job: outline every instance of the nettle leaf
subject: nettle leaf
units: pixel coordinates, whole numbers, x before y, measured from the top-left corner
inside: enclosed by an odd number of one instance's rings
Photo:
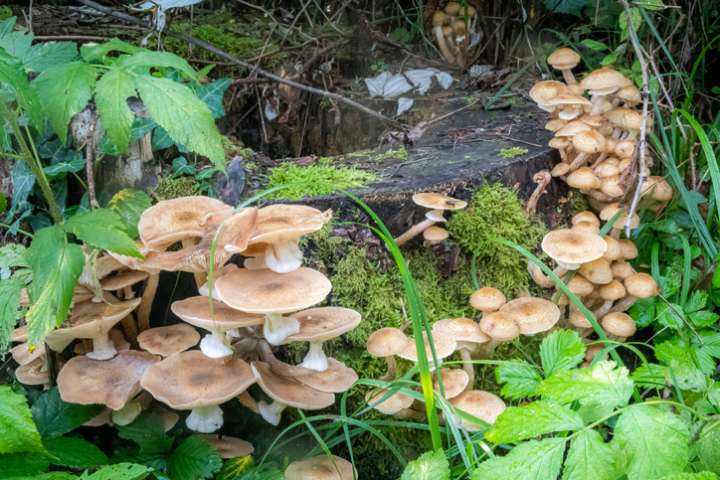
[[[208,107],[185,86],[171,80],[143,75],[136,77],[136,87],[144,104],[152,118],[169,133],[175,142],[184,145],[191,150],[209,158],[214,165],[224,170],[224,152],[220,135]]]
[[[81,438],[73,437],[59,437],[46,440],[43,442],[47,452],[51,455],[50,464],[80,469],[96,467],[106,465],[109,461],[108,457],[94,444]]]
[[[146,193],[140,190],[130,189],[123,189],[116,193],[111,199],[107,207],[120,216],[124,222],[125,232],[133,239],[138,239],[138,225],[141,214],[152,205],[152,200]]]
[[[32,46],[23,59],[25,68],[30,71],[39,73],[53,67],[74,61],[78,55],[77,45],[73,42],[46,42],[37,44]]]
[[[104,467],[89,476],[86,472],[81,478],[83,480],[141,480],[146,478],[152,471],[152,469],[143,465],[128,463],[120,463]]]
[[[658,480],[716,480],[719,478],[715,473],[707,471],[692,473],[680,473],[667,476],[663,477]]]
[[[41,395],[34,403],[32,407],[32,415],[38,430],[45,440],[61,436],[73,430],[94,417],[102,411],[103,407],[99,405],[85,405],[73,404],[65,402],[61,399],[57,387],[44,392]]]
[[[34,89],[31,87],[26,75],[20,65],[13,65],[0,61],[0,81],[13,92],[18,104],[28,115],[34,125],[39,127],[42,123],[42,113],[38,96]],[[19,164],[25,162],[15,162]]]
[[[134,119],[134,115],[127,102],[128,98],[136,95],[134,83],[134,76],[124,70],[117,68],[113,68],[97,81],[95,101],[100,118],[108,136],[120,153],[126,153],[130,140],[131,129]]]
[[[68,232],[73,234],[79,239],[91,246],[102,250],[106,250],[128,256],[143,258],[135,243],[125,232],[125,225],[121,216],[110,209],[101,208],[76,214],[64,223],[62,227]]]
[[[212,114],[213,118],[217,119],[225,116],[224,101],[224,94],[232,83],[232,79],[226,78],[222,78],[206,84],[195,84],[190,87],[196,95],[208,106]]]
[[[84,265],[84,256],[79,245],[69,244],[64,230],[57,226],[51,226],[37,231],[27,252],[27,259],[33,273],[33,280],[28,289],[31,302],[31,306],[26,316],[30,344],[40,343],[48,332],[61,324],[66,318],[72,301],[73,291],[75,285]]]
[[[585,425],[578,413],[565,406],[553,402],[537,401],[516,407],[509,407],[500,414],[491,428],[484,437],[496,444],[505,443],[514,443],[542,435],[547,433],[578,430]]]
[[[540,356],[545,377],[549,377],[558,372],[569,370],[578,366],[584,359],[586,348],[577,332],[570,330],[558,330],[545,337],[540,346]]]
[[[562,480],[615,480],[620,476],[617,465],[616,454],[610,444],[605,443],[601,435],[596,430],[588,429],[577,433],[575,437],[571,440],[564,466]]]
[[[650,405],[637,404],[631,406],[620,415],[615,426],[613,443],[617,445],[623,464],[623,469],[629,480],[644,480],[661,477],[684,471],[689,459],[689,448],[688,444],[690,436],[687,426],[678,416],[666,409]]]
[[[31,413],[24,396],[15,392],[8,386],[0,384],[0,454],[31,452],[43,453],[44,449],[40,436],[33,422]]]
[[[192,79],[197,80],[197,73],[187,61],[180,57],[171,53],[155,51],[145,50],[123,57],[116,64],[123,69],[134,69],[142,73],[147,73],[152,68],[171,68],[183,73]]]
[[[0,355],[4,354],[9,349],[11,341],[11,335],[19,316],[21,291],[26,282],[20,277],[13,277],[0,280]]]
[[[503,363],[495,369],[495,373],[496,379],[499,384],[503,384],[501,391],[502,396],[515,400],[533,396],[541,382],[542,378],[535,367],[527,362],[519,360],[512,360]]]
[[[37,480],[44,477],[40,475],[50,467],[49,459],[47,455],[38,452],[31,454],[25,453],[4,454],[0,454],[0,478],[6,479],[15,477],[30,480]]]
[[[530,441],[516,445],[507,455],[494,457],[479,464],[470,477],[473,480],[503,479],[522,480],[545,480],[556,479],[560,473],[565,447],[565,440],[561,438],[550,438],[538,441]]]
[[[174,449],[168,459],[168,474],[174,480],[196,480],[212,478],[214,474],[220,470],[222,466],[222,461],[216,449],[211,446],[208,442],[197,436],[190,436]]]
[[[720,475],[720,455],[717,453],[720,452],[720,418],[703,427],[695,444],[695,447],[699,461],[703,468]]]
[[[705,373],[701,370],[692,346],[672,341],[666,341],[655,346],[655,353],[656,357],[662,364],[667,365],[670,370],[671,374],[670,378],[677,383],[677,387],[684,390],[701,391],[706,388],[706,378]]]
[[[131,54],[143,51],[145,50],[143,48],[135,46],[116,38],[113,38],[105,42],[99,44],[95,43],[91,43],[85,44],[80,47],[80,54],[83,59],[88,62],[92,62],[103,61],[109,53],[116,52]]]
[[[450,469],[448,461],[443,451],[438,450],[433,452],[427,452],[416,459],[408,463],[401,476],[400,480],[450,480]]]
[[[83,62],[66,63],[49,68],[44,71],[34,80],[33,84],[42,99],[51,125],[54,131],[64,144],[67,140],[69,123],[73,116],[84,109],[92,97],[95,85],[96,71],[94,67]]]

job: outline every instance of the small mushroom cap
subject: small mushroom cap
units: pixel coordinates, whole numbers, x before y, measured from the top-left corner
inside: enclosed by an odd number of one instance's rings
[[[602,257],[607,249],[607,246],[603,238],[596,234],[570,229],[560,229],[549,232],[543,239],[541,245],[543,251],[549,256],[560,264],[572,266],[592,261]]]
[[[484,312],[490,312],[498,310],[503,305],[506,303],[506,297],[500,290],[493,287],[482,287],[473,293],[470,298],[470,305],[475,309]]]
[[[644,196],[650,194],[654,200],[661,202],[666,202],[672,199],[674,190],[664,178],[660,176],[650,176],[644,181],[642,189],[642,195]]]
[[[606,141],[604,136],[596,130],[589,130],[581,132],[574,136],[572,142],[575,149],[580,152],[590,154],[602,152],[606,150]]]
[[[635,244],[632,240],[628,239],[620,239],[619,244],[621,249],[622,257],[627,260],[635,259],[638,255],[638,250]]]
[[[609,284],[613,279],[613,273],[608,260],[604,258],[600,258],[583,264],[578,271],[582,276],[594,284],[599,285]]]
[[[427,242],[432,245],[440,243],[446,240],[449,236],[449,232],[445,229],[441,227],[435,226],[431,226],[423,231],[423,239]]]
[[[431,210],[458,210],[466,208],[467,202],[450,197],[443,194],[431,192],[424,193],[413,194],[412,199],[415,204]]]
[[[512,315],[501,311],[486,315],[480,320],[479,324],[482,331],[496,341],[510,341],[516,338],[520,335],[520,330],[519,326]]]
[[[447,14],[451,16],[454,16],[461,12],[462,8],[461,4],[457,2],[451,1],[446,4],[445,9],[444,9]]]
[[[574,230],[583,231],[596,234],[599,232],[599,229],[594,223],[586,221],[581,221],[574,224],[571,228]]]
[[[619,128],[625,130],[640,130],[642,122],[642,115],[634,109],[622,108],[616,108],[610,111],[605,114],[606,118],[610,121],[610,123]]]
[[[20,384],[31,386],[48,384],[50,380],[48,371],[45,364],[45,358],[36,358],[33,362],[27,363],[16,368],[14,373],[15,377]]]
[[[490,340],[486,334],[482,331],[479,324],[475,321],[469,318],[460,317],[462,318],[447,319],[439,320],[432,325],[433,337],[437,335],[453,337],[458,344],[463,343],[468,343],[479,344],[488,342]]]
[[[399,392],[394,393],[380,403],[374,404],[380,400],[389,392],[385,389],[376,389],[367,393],[366,400],[368,404],[373,404],[372,408],[385,414],[392,415],[404,409],[408,408],[413,404],[414,400],[412,397]]]
[[[521,334],[526,335],[532,335],[549,330],[557,323],[560,318],[560,311],[557,305],[547,300],[541,298],[527,297],[523,297],[512,300],[502,307],[500,311],[512,315],[518,325]]]
[[[634,320],[628,314],[621,312],[611,312],[601,319],[601,325],[607,334],[623,338],[628,338],[635,334],[636,330],[636,325]]]
[[[559,162],[561,163],[556,164],[551,171],[551,175],[554,177],[560,177],[567,174],[568,173],[570,169],[570,165],[569,164],[564,162]]]
[[[631,106],[637,105],[642,102],[641,91],[634,85],[628,85],[621,88],[615,95],[620,99],[624,101],[626,105]]]
[[[635,269],[633,268],[631,264],[624,260],[617,260],[611,264],[611,269],[614,277],[623,280],[635,273]]]
[[[448,15],[444,12],[440,10],[436,10],[433,14],[432,20],[433,26],[437,27],[440,26],[444,25],[448,20]]]
[[[151,328],[140,333],[137,337],[138,344],[142,349],[151,353],[165,357],[190,349],[200,341],[200,336],[197,331],[188,325],[183,323],[179,323],[173,325]]]
[[[608,178],[613,177],[620,174],[621,172],[618,166],[618,162],[613,162],[605,160],[594,168],[595,174],[600,178]]]
[[[409,341],[408,337],[399,329],[391,327],[385,327],[374,332],[368,337],[367,344],[367,350],[371,356],[382,358],[397,355],[405,349]]]
[[[238,358],[217,360],[208,357],[198,350],[192,350],[174,354],[153,365],[146,370],[141,380],[141,386],[157,400],[176,410],[188,410],[198,407],[219,405],[239,395],[256,381],[248,363]]]
[[[110,360],[96,360],[83,356],[77,356],[70,359],[61,369],[57,379],[58,389],[62,400],[71,403],[86,405],[93,404],[102,404],[115,411],[120,409],[141,390],[140,381],[144,374],[153,364],[157,363],[161,358],[146,352],[126,350],[119,353]]]
[[[354,469],[351,463],[344,459],[333,455],[329,456],[322,455],[308,459],[291,463],[284,472],[284,478],[287,480],[353,480],[355,473]]]
[[[275,204],[258,209],[257,219],[254,232],[249,242],[250,246],[260,243],[271,244],[283,241],[297,239],[304,235],[318,231],[332,218],[332,210],[323,211],[310,207],[302,205]]]
[[[31,347],[29,343],[21,343],[11,349],[11,355],[13,359],[18,365],[22,366],[30,363],[41,357],[45,356],[46,352],[43,344],[37,344],[31,351]]]
[[[151,251],[145,254],[143,261],[134,257],[123,256],[116,253],[109,253],[133,270],[141,270],[153,274],[162,271],[181,271],[195,273],[203,273],[209,270],[211,251],[211,238],[208,237],[197,244],[173,251]],[[216,264],[223,264],[229,254],[223,249],[219,249],[216,253]]]
[[[618,300],[622,298],[626,295],[626,289],[620,281],[616,280],[612,280],[611,282],[603,285],[598,288],[598,292],[601,298],[605,300]]]
[[[271,370],[270,365],[264,362],[257,361],[252,363],[251,367],[259,385],[265,393],[275,401],[297,408],[307,410],[316,410],[325,408],[331,406],[334,402],[335,398],[332,393],[322,392],[310,387],[306,386],[294,379],[282,377],[276,374]]]
[[[652,276],[646,273],[637,272],[624,279],[624,284],[628,294],[632,295],[638,298],[646,298],[658,295],[659,292],[657,283]]]
[[[235,269],[223,275],[217,279],[215,287],[223,300],[229,307],[246,312],[263,314],[278,313],[289,313],[309,308],[323,301],[332,288],[330,281],[321,272],[305,267],[301,267],[295,271],[280,274],[267,269],[261,270]]]
[[[559,48],[552,53],[547,59],[548,64],[554,68],[560,70],[571,69],[576,67],[580,63],[581,59],[580,55],[572,49],[566,48]]]
[[[606,66],[590,73],[579,83],[584,90],[588,90],[595,95],[605,95],[613,93],[625,86],[632,84],[630,80],[612,67]]]
[[[605,206],[600,212],[600,219],[606,221],[610,220],[618,211],[622,211],[620,215],[613,225],[613,229],[623,229],[627,219],[627,213],[623,207],[616,201]],[[638,214],[633,214],[630,224],[631,229],[639,226],[640,220]]]
[[[594,285],[586,279],[580,274],[575,274],[572,279],[568,281],[567,285],[571,292],[578,296],[583,296],[590,295],[594,290]]]
[[[438,374],[442,379],[446,399],[451,399],[456,397],[462,393],[467,388],[470,379],[468,373],[463,369],[442,368]],[[436,379],[434,382],[434,388],[438,393],[440,390],[439,381]]]
[[[231,329],[260,325],[264,322],[263,317],[257,314],[251,314],[231,308],[221,302],[210,299],[204,296],[195,296],[171,303],[171,311],[177,316],[185,322],[208,331],[226,331]],[[210,306],[211,300],[213,302],[213,311],[214,315],[211,315]]]
[[[620,242],[611,236],[605,236],[604,239],[608,247],[606,252],[604,258],[612,262],[612,261],[623,258],[622,252],[622,248]]]
[[[250,455],[254,452],[254,448],[251,443],[236,437],[226,436],[220,438],[216,435],[199,435],[199,437],[206,441],[216,449],[221,458],[228,459]]]
[[[591,102],[585,98],[581,96],[572,94],[568,92],[569,93],[562,93],[556,96],[548,101],[547,105],[551,106],[562,107],[591,107]],[[582,114],[582,108],[578,111]]]
[[[493,424],[498,416],[505,410],[506,406],[502,399],[495,395],[489,392],[478,390],[469,390],[456,397],[449,401],[455,408],[480,419],[489,424]],[[459,420],[464,429],[471,432],[482,430],[482,425],[467,420],[463,418]]]
[[[566,182],[570,187],[579,189],[580,190],[588,190],[600,188],[601,182],[592,169],[588,167],[580,167],[567,176]]]
[[[569,316],[569,320],[570,324],[578,328],[592,328],[592,324],[588,320],[581,312],[577,310],[573,310]]]
[[[129,271],[125,272],[121,272],[116,275],[110,277],[106,277],[101,283],[102,289],[106,291],[116,291],[136,284],[146,280],[149,276],[147,272],[139,271]]]
[[[559,119],[551,119],[545,124],[544,128],[547,130],[554,132],[558,131],[561,128],[567,123],[566,121]]]
[[[324,371],[320,372],[316,371],[307,375],[303,375],[295,377],[299,382],[311,388],[321,392],[332,393],[341,393],[349,390],[358,379],[358,375],[353,369],[349,368],[343,363],[333,358],[328,358],[328,368]]]
[[[630,158],[633,156],[637,143],[633,140],[623,140],[618,142],[617,143],[613,152],[621,158]]]
[[[550,100],[563,93],[566,93],[567,89],[567,85],[561,82],[553,80],[544,80],[536,83],[530,90],[529,95],[532,100],[539,105],[547,105]]]
[[[188,196],[159,202],[142,213],[138,225],[139,236],[144,246],[151,250],[162,251],[172,244],[186,238],[201,238],[207,233],[209,217],[214,215],[225,216],[232,214],[232,207],[218,200],[202,196]]]
[[[438,361],[448,357],[456,350],[457,344],[455,339],[448,335],[444,335],[442,331],[433,331],[433,342]],[[418,355],[415,340],[410,338],[404,350],[397,355],[404,359],[409,360],[414,362],[418,360]],[[432,364],[432,353],[426,332],[423,332],[423,341],[425,348],[426,357]]]
[[[360,324],[361,316],[358,312],[350,309],[339,307],[320,307],[306,310],[293,314],[292,317],[298,320],[300,327],[299,332],[285,338],[284,343],[303,341],[320,342],[332,339],[337,337],[352,330]]]
[[[552,148],[559,149],[563,149],[567,147],[570,143],[567,137],[554,137],[548,142],[548,146]]]
[[[579,120],[574,120],[569,122],[568,122],[561,128],[555,132],[555,135],[561,137],[573,137],[579,133],[588,131],[592,130],[592,127],[583,121]]]

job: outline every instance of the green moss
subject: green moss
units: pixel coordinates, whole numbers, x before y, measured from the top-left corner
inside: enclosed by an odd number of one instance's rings
[[[0,21],[3,21],[12,16],[13,16],[13,12],[12,9],[8,6],[0,6]]]
[[[527,148],[517,147],[512,147],[510,148],[504,148],[499,151],[499,156],[503,158],[513,158],[521,156],[528,154],[529,150]]]
[[[270,170],[268,186],[270,188],[282,185],[295,184],[289,188],[285,188],[275,193],[272,197],[293,200],[299,200],[305,197],[323,196],[341,190],[362,187],[376,180],[377,176],[373,173],[354,167],[339,167],[332,165],[332,161],[322,157],[316,165],[300,166],[293,162],[284,163]]]
[[[375,149],[370,149],[360,150],[342,155],[343,158],[351,159],[354,158],[364,158],[368,161],[380,161],[392,159],[403,160],[407,160],[409,154],[407,149],[403,146],[395,149],[390,149],[383,151],[379,151]],[[331,158],[330,156],[325,158]]]
[[[200,186],[193,176],[168,177],[161,177],[155,191],[155,193],[159,199],[166,200],[185,196],[189,196],[198,194],[200,190]]]
[[[526,213],[514,190],[507,188],[500,184],[485,185],[475,192],[468,208],[453,215],[448,224],[451,237],[464,249],[477,257],[479,280],[481,284],[491,285],[501,289],[508,295],[513,294],[518,287],[528,287],[529,276],[526,271],[526,262],[520,254],[500,243],[502,239],[510,240],[530,249],[535,249],[545,232],[545,227],[540,222],[529,217]]]
[[[567,195],[568,202],[568,206],[571,216],[582,211],[589,210],[591,209],[586,197],[579,191],[574,189],[570,189]]]

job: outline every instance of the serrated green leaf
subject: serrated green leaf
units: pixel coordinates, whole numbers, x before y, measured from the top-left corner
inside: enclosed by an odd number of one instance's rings
[[[66,143],[69,123],[73,116],[84,109],[92,97],[95,85],[96,71],[94,67],[80,61],[62,64],[45,70],[32,82],[41,98],[53,129],[63,143]]]
[[[44,439],[49,439],[58,437],[72,431],[94,417],[102,411],[103,407],[99,405],[85,405],[73,404],[65,402],[61,399],[57,388],[53,388],[42,393],[34,403],[32,407],[32,415],[38,430]]]
[[[650,363],[642,365],[633,371],[630,377],[637,386],[653,388],[662,388],[667,385],[668,377],[667,367],[661,365]]]
[[[51,226],[40,230],[36,232],[26,256],[33,275],[33,280],[28,289],[31,305],[26,317],[29,342],[34,345],[42,342],[46,334],[54,328],[60,325],[67,317],[72,300],[73,290],[84,265],[84,256],[80,247],[67,241],[65,231],[57,226]]]
[[[4,62],[0,62],[0,83],[11,89],[18,104],[27,114],[35,126],[38,127],[42,124],[42,113],[39,100],[37,94],[30,84],[25,73],[19,64],[13,65]],[[25,162],[15,162],[19,164]]]
[[[123,255],[143,258],[135,243],[125,232],[125,226],[120,215],[109,209],[99,208],[93,210],[76,214],[63,224],[64,229],[89,245],[99,249],[110,251]]]
[[[16,453],[12,454],[0,454],[0,478],[4,480],[15,477],[24,478],[31,480],[36,480],[37,476],[46,471],[50,465],[47,455],[40,453],[35,453],[31,454],[25,453]]]
[[[158,415],[150,413],[143,413],[134,421],[128,425],[118,427],[118,434],[121,438],[135,442],[140,448],[140,454],[148,456],[153,456],[164,455],[169,452],[173,442],[173,438],[165,433],[163,421]]]
[[[151,198],[144,192],[140,190],[130,189],[123,189],[116,193],[109,202],[108,208],[118,214],[123,220],[126,233],[133,239],[138,239],[138,225],[141,214],[152,205]]]
[[[174,449],[168,459],[168,474],[172,480],[198,480],[212,478],[213,474],[219,471],[222,466],[222,461],[217,451],[207,442],[201,438],[196,436],[190,436]]]
[[[4,49],[8,54],[21,60],[26,56],[32,45],[33,35],[26,32],[18,31],[13,31],[8,33],[0,38],[0,48]]]
[[[637,404],[631,406],[620,415],[615,426],[613,443],[617,445],[622,458],[623,469],[629,480],[644,480],[657,478],[684,471],[689,459],[689,432],[687,427],[681,419],[667,409],[650,405]]]
[[[117,62],[117,66],[129,70],[135,70],[140,73],[147,74],[151,68],[171,68],[183,73],[192,79],[197,80],[197,73],[186,60],[174,54],[166,52],[144,50],[130,55],[124,56]]]
[[[680,473],[667,476],[663,477],[658,480],[717,480],[718,478],[716,474],[712,472],[704,471],[705,472],[689,473]]]
[[[115,67],[102,76],[97,83],[95,100],[100,118],[108,136],[120,153],[126,153],[129,144],[131,129],[134,119],[134,115],[127,102],[128,98],[136,95],[133,75],[119,68]]]
[[[574,368],[581,363],[584,359],[586,348],[577,332],[570,330],[557,330],[544,338],[540,346],[540,356],[545,378],[549,377],[556,373]]]
[[[450,480],[450,469],[448,461],[443,451],[435,451],[425,453],[416,459],[408,463],[404,470],[400,480]]]
[[[23,59],[24,66],[29,71],[38,73],[53,67],[74,61],[78,55],[77,45],[73,42],[44,42],[32,46]]]
[[[16,476],[5,478],[3,476],[4,480],[74,480],[78,478],[76,476],[66,472],[48,472],[30,476]]]
[[[31,413],[24,396],[15,392],[8,386],[0,384],[0,454],[6,454],[28,452],[44,453],[44,448],[39,434],[33,422]]]
[[[596,430],[588,429],[580,432],[571,440],[564,466],[562,480],[616,480],[619,476],[616,460],[616,454],[610,445],[604,442],[602,437]]]
[[[109,461],[107,457],[98,447],[84,439],[75,437],[59,437],[45,440],[43,443],[47,451],[51,455],[50,464],[81,469],[99,467],[99,466],[106,465]]]
[[[200,100],[185,86],[167,79],[141,75],[136,78],[136,87],[144,104],[152,118],[169,133],[175,142],[184,145],[189,149],[204,156],[208,157],[215,166],[224,170],[224,153],[221,138],[208,107]]]
[[[81,478],[84,480],[141,480],[147,477],[150,473],[153,470],[147,466],[129,463],[121,463],[104,467],[90,475],[85,474]]]
[[[669,368],[671,372],[671,380],[677,383],[677,387],[684,390],[701,391],[706,388],[706,376],[701,369],[692,346],[673,341],[667,341],[655,345],[655,355],[658,360]]]
[[[569,408],[554,402],[537,401],[520,406],[507,408],[497,418],[490,430],[485,433],[485,438],[496,444],[505,443],[514,443],[542,435],[547,433],[578,430],[584,426],[582,418],[575,412]]]
[[[506,479],[519,480],[547,480],[556,479],[560,473],[565,447],[565,440],[560,438],[550,438],[538,441],[530,441],[517,445],[505,456],[498,456],[483,462],[474,470],[471,476],[472,480]]]
[[[222,78],[206,84],[196,84],[191,86],[193,91],[209,108],[212,114],[213,118],[217,119],[225,116],[224,101],[224,95],[228,88],[232,83],[232,79],[226,78]]]
[[[12,332],[16,325],[19,316],[21,291],[25,284],[21,277],[13,277],[0,280],[0,356],[7,352],[10,346]]]
[[[96,62],[105,60],[108,54],[114,52],[119,52],[129,54],[133,54],[144,50],[143,48],[132,45],[117,38],[113,38],[103,43],[86,43],[80,47],[80,53],[82,58],[88,62]]]
[[[503,363],[495,369],[496,380],[499,384],[503,384],[501,391],[502,396],[517,400],[534,395],[542,379],[536,368],[524,361],[516,360],[512,360]]]
[[[720,419],[717,419],[703,427],[695,445],[696,450],[700,465],[705,469],[720,475]]]
[[[0,247],[0,269],[8,269],[18,267],[29,267],[25,258],[26,247],[24,245],[15,243],[9,243]]]

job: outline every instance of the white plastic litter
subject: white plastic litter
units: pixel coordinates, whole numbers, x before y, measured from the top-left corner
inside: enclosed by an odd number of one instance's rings
[[[141,4],[138,8],[142,10],[146,10],[151,9],[156,7],[161,10],[166,10],[174,8],[180,8],[189,6],[197,4],[203,0],[153,0],[151,1],[147,1]]]
[[[399,97],[398,102],[396,116],[398,116],[406,112],[411,109],[414,104],[414,100],[412,98],[404,97]]]
[[[394,74],[383,72],[374,77],[364,78],[370,97],[382,97],[386,99],[398,99],[397,115],[407,112],[413,106],[414,102],[411,98],[401,96],[409,92],[424,96],[431,89],[434,79],[443,90],[447,90],[452,84],[454,79],[449,73],[433,68],[411,69],[402,73]]]

